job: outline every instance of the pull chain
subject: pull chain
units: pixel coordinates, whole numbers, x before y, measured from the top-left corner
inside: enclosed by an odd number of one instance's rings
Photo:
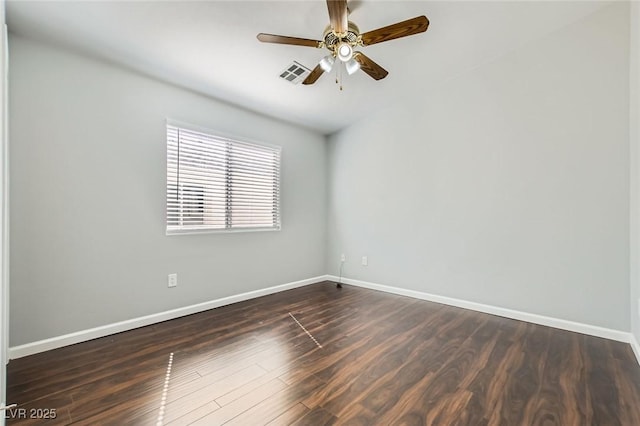
[[[335,83],[339,85],[339,90],[342,91],[343,89],[343,67],[346,67],[345,66],[341,61],[336,68],[335,66],[336,71],[335,72]]]

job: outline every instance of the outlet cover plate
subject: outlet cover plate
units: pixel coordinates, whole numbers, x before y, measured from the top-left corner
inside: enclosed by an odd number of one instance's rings
[[[168,277],[168,288],[177,287],[177,274],[169,274]]]

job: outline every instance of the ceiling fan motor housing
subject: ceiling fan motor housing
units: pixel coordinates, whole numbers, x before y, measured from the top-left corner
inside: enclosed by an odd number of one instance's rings
[[[348,31],[343,34],[339,34],[333,31],[330,26],[325,30],[323,38],[325,46],[335,55],[336,53],[336,48],[341,42],[346,43],[352,46],[352,47],[356,47],[361,41],[360,32],[358,27],[353,22],[349,21],[348,24]]]

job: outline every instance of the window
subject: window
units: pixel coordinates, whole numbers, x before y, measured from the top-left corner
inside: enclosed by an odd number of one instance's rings
[[[279,194],[280,148],[234,140],[168,124],[167,129],[167,234],[233,230],[280,230]]]

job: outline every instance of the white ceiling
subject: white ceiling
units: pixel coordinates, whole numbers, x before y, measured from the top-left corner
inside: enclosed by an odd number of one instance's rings
[[[6,7],[8,28],[11,33],[59,45],[115,63],[231,103],[328,134],[338,130],[379,108],[408,96],[425,96],[431,88],[456,75],[502,55],[526,42],[543,36],[583,17],[606,4],[594,1],[519,1],[497,2],[473,1],[388,1],[360,0],[352,2],[350,19],[364,32],[423,14],[432,21],[426,33],[362,48],[363,52],[390,72],[387,78],[377,82],[362,72],[344,78],[344,91],[339,91],[333,76],[325,75],[313,86],[294,85],[279,78],[280,74],[294,59],[312,69],[325,52],[314,48],[259,43],[255,35],[260,32],[319,39],[329,20],[325,1],[188,1],[112,2],[60,1],[30,2],[9,0]]]

